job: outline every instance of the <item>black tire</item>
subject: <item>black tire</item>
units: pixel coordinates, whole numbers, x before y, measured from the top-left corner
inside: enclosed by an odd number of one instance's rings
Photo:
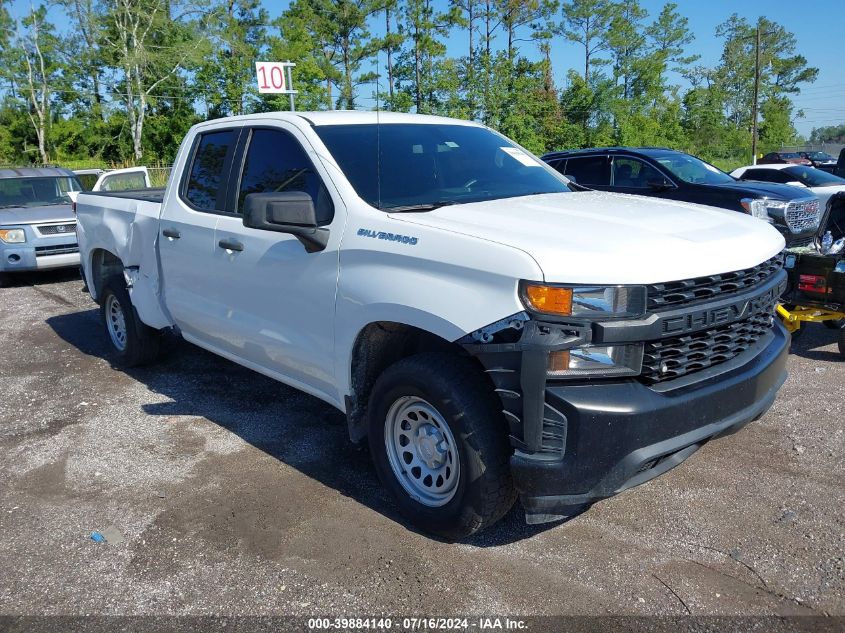
[[[511,452],[506,424],[498,400],[483,374],[470,359],[446,353],[424,353],[401,360],[387,369],[376,381],[369,401],[368,416],[370,449],[380,480],[396,500],[402,514],[423,531],[451,540],[459,540],[487,527],[502,518],[512,506],[516,498],[509,462]],[[433,407],[447,425],[455,441],[457,454],[460,464],[454,495],[446,504],[437,507],[424,504],[411,496],[391,467],[385,435],[386,420],[392,406],[409,397],[421,399]]]
[[[9,275],[5,273],[0,273],[0,288],[3,288],[11,285],[11,279]]]
[[[841,328],[838,333],[838,348],[841,356],[845,357],[845,328]]]
[[[829,329],[838,330],[845,327],[845,319],[840,319],[836,320],[831,320],[823,321],[824,325]]]
[[[161,333],[141,322],[133,306],[123,276],[115,275],[106,280],[100,300],[100,312],[107,340],[109,342],[116,365],[123,367],[132,367],[150,363],[158,357],[160,345]],[[110,330],[108,313],[112,305],[112,300],[118,304],[124,320],[125,334],[125,342],[122,349],[117,344]]]

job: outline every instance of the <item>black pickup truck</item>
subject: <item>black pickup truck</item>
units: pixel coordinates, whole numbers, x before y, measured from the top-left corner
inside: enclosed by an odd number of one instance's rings
[[[818,227],[821,211],[818,198],[799,188],[781,184],[739,181],[721,170],[691,155],[664,148],[642,148],[612,147],[554,152],[542,156],[543,160],[579,185],[591,189],[649,196],[724,208],[746,213],[770,222],[783,234],[788,246],[801,246],[811,243]]]
[[[788,273],[788,283],[784,298],[789,304],[823,308],[845,313],[845,253],[824,255],[806,248],[795,248],[786,250],[785,267]],[[830,231],[834,242],[845,237],[845,193],[839,193],[831,198],[816,237],[818,244],[826,232]]]

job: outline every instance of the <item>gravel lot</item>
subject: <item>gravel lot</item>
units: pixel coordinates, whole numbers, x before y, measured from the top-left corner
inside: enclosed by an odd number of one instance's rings
[[[366,452],[348,444],[342,415],[321,402],[185,343],[174,340],[165,359],[153,367],[125,372],[111,368],[96,308],[73,273],[24,276],[15,287],[0,289],[0,614],[427,614],[431,615],[482,614],[845,614],[845,364],[836,351],[833,332],[813,325],[793,345],[789,379],[770,413],[737,434],[712,442],[667,475],[594,506],[589,512],[565,524],[527,528],[517,508],[499,525],[464,544],[443,544],[407,529],[381,490]],[[90,534],[114,527],[125,541],[97,545]]]

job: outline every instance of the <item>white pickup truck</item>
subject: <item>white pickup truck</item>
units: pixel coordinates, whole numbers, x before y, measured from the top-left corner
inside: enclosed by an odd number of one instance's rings
[[[593,503],[669,470],[711,439],[734,431],[765,413],[784,380],[789,337],[772,313],[786,280],[780,255],[785,241],[771,225],[735,212],[649,198],[583,191],[511,141],[479,124],[445,118],[372,112],[266,113],[212,121],[192,127],[180,148],[167,189],[140,194],[81,193],[77,201],[79,241],[87,286],[101,307],[106,332],[118,360],[128,365],[154,360],[161,331],[172,329],[194,344],[316,396],[346,413],[352,441],[367,440],[379,475],[404,514],[421,529],[452,539],[462,538],[499,520],[519,497],[530,524],[573,516]]]

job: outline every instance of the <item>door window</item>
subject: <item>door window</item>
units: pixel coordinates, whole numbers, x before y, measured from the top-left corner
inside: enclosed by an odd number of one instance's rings
[[[568,176],[573,176],[578,184],[588,186],[609,186],[609,164],[606,156],[591,156],[593,157],[574,158],[570,158],[567,162],[566,168],[564,173]]]
[[[252,193],[279,192],[304,192],[309,194],[313,200],[318,224],[323,225],[331,223],[334,212],[332,201],[319,175],[299,142],[284,130],[258,128],[252,131],[247,151],[238,194],[238,213],[243,213],[246,196]]]
[[[615,157],[613,163],[613,179],[612,186],[623,188],[649,189],[649,182],[663,182],[667,178],[656,169],[649,165],[639,160],[625,157]]]
[[[223,211],[226,189],[226,167],[230,162],[235,143],[236,135],[234,130],[227,130],[207,133],[200,135],[184,194],[185,198],[194,208],[204,211]]]
[[[798,179],[790,179],[787,174],[782,173],[780,170],[768,169],[751,169],[746,171],[745,171],[741,179],[744,180],[751,180],[778,183],[784,184]]]

